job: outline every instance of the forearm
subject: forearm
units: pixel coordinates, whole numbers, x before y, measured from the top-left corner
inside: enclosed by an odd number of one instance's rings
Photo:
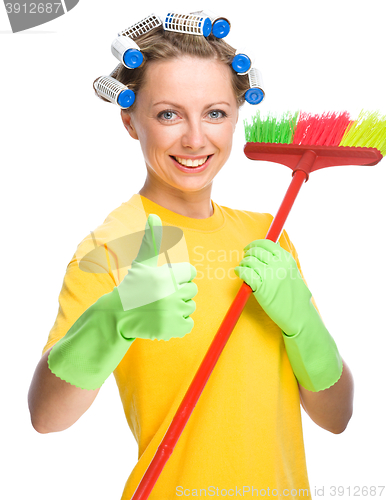
[[[28,402],[31,418],[31,422],[35,430],[41,433],[58,432],[66,429],[75,423],[91,405],[98,393],[100,389],[90,390],[85,390],[74,386],[62,380],[53,374],[48,367],[47,360],[50,349],[42,357],[37,366],[31,383],[28,395]]]
[[[318,392],[314,392],[307,390],[299,384],[300,398],[304,409],[313,421],[321,427],[333,433],[337,434],[344,431],[353,413],[353,406],[354,384],[352,375],[347,365],[343,359],[343,369],[341,377],[334,385],[327,389]]]

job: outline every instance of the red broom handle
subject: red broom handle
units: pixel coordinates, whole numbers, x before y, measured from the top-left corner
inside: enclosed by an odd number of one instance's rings
[[[252,291],[252,290],[244,281],[237,294],[215,336],[173,419],[165,435],[135,492],[130,500],[146,500],[154,487],[156,482],[172,452],[196,404],[239,318]],[[265,238],[275,242],[279,239],[286,220],[301,187],[308,178],[308,174],[301,170],[295,170],[292,180],[279,209],[271,225]],[[313,158],[307,158],[306,152],[298,164],[299,169],[303,161],[313,161]]]

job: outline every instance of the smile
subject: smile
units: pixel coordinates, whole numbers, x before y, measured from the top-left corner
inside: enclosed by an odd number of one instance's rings
[[[213,155],[214,154],[203,157],[195,158],[183,158],[176,156],[170,156],[175,166],[182,172],[186,173],[193,174],[193,173],[198,174],[206,169],[211,162]]]
[[[208,157],[208,156],[198,159],[187,159],[175,156],[174,159],[180,164],[187,167],[197,167],[202,165],[207,161]]]

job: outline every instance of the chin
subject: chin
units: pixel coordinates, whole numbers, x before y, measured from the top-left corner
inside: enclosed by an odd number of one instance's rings
[[[185,184],[179,183],[172,186],[174,187],[180,191],[187,192],[196,192],[204,190],[206,188],[212,184],[213,180],[212,178],[210,181],[204,182],[191,181],[187,181]]]

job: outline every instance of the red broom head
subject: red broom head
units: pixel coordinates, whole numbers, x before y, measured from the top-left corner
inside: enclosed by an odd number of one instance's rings
[[[314,115],[304,112],[296,112],[294,116],[288,112],[280,119],[269,116],[264,120],[257,114],[251,125],[245,124],[247,143],[243,149],[248,158],[256,160],[271,161],[283,164],[294,170],[300,169],[308,174],[313,171],[330,166],[345,165],[376,165],[386,153],[386,116],[379,116],[378,112],[362,112],[356,120],[351,120],[348,111],[341,112],[326,112],[320,115]],[[306,153],[313,160],[299,167],[300,161]]]

